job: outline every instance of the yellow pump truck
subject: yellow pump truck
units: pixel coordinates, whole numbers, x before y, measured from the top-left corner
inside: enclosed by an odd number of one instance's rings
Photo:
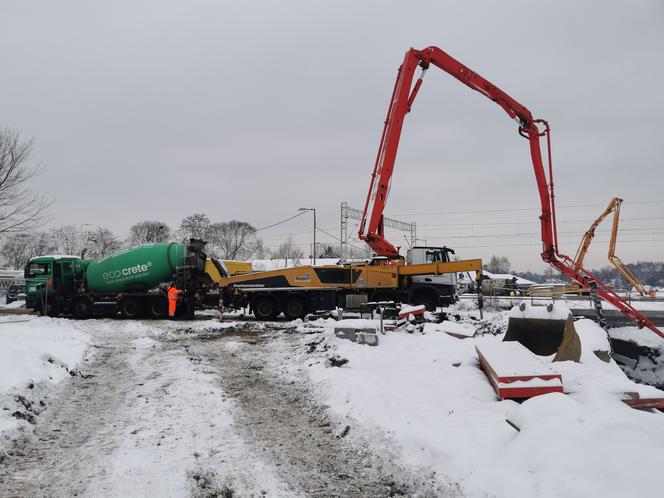
[[[455,284],[436,282],[436,276],[472,271],[476,273],[477,281],[481,280],[482,263],[480,259],[451,261],[452,250],[445,247],[415,247],[410,250],[407,259],[376,258],[370,262],[339,265],[299,266],[269,271],[230,275],[224,264],[212,259],[206,270],[219,287],[220,297],[227,308],[237,308],[249,306],[256,318],[263,320],[275,319],[281,312],[289,319],[303,318],[307,313],[341,308],[356,308],[366,302],[393,301],[426,305],[427,309],[432,310],[439,306],[453,303],[456,299]],[[422,255],[424,262],[412,261]]]

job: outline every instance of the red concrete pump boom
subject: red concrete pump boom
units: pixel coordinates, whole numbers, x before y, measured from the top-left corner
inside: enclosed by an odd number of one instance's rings
[[[422,50],[410,49],[406,54],[398,73],[386,119],[358,234],[375,252],[378,257],[399,258],[399,250],[384,238],[383,217],[404,119],[411,107],[422,84],[425,72],[432,65],[448,73],[472,89],[479,92],[498,104],[509,116],[517,121],[519,134],[529,141],[530,152],[541,205],[541,239],[543,244],[542,259],[587,289],[592,283],[596,284],[598,294],[617,308],[641,327],[645,326],[664,338],[664,333],[630,304],[621,298],[607,285],[583,267],[576,268],[571,258],[559,252],[555,212],[555,200],[551,152],[550,127],[544,119],[535,119],[528,109],[497,87],[440,49],[432,46]],[[543,161],[540,145],[541,137],[546,137],[548,166],[548,178]],[[423,70],[413,87],[412,81],[418,66]]]

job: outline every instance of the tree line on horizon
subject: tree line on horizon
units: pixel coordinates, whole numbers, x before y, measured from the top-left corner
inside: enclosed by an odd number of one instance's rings
[[[630,269],[641,283],[647,286],[658,288],[664,288],[664,262],[652,261],[640,261],[636,263],[630,263],[625,265]],[[610,265],[591,270],[591,273],[614,289],[631,290],[632,284],[614,267]],[[572,281],[567,277],[550,268],[549,268],[542,273],[532,272],[513,272],[514,275],[523,278],[539,283],[545,283],[554,279],[568,283]]]
[[[206,251],[209,255],[221,259],[236,260],[262,259],[273,257],[279,257],[297,261],[304,257],[304,251],[296,245],[291,236],[274,250],[270,250],[256,234],[255,228],[247,222],[235,220],[224,222],[211,222],[207,215],[197,213],[184,218],[177,229],[173,229],[166,223],[156,220],[145,220],[131,226],[128,237],[124,240],[118,237],[109,228],[101,227],[91,230],[83,230],[83,226],[65,225],[45,230],[26,230],[5,236],[0,248],[0,260],[5,267],[16,269],[22,269],[31,257],[48,254],[64,254],[80,256],[84,251],[85,257],[96,259],[108,256],[120,250],[144,244],[174,242],[186,242],[191,238],[201,239],[207,242]]]
[[[139,221],[130,228],[129,236],[123,240],[105,226],[86,231],[79,225],[65,225],[44,229],[50,219],[49,210],[55,200],[30,188],[32,181],[44,171],[43,166],[32,163],[33,139],[24,140],[18,130],[2,127],[0,131],[0,265],[20,269],[34,256],[53,254],[85,255],[95,259],[102,258],[122,249],[148,243],[174,242],[186,242],[190,238],[202,239],[208,242],[207,251],[209,255],[222,259],[262,259],[270,257],[284,258],[296,264],[305,256],[304,251],[290,237],[273,250],[267,247],[257,235],[257,230],[248,222],[236,220],[213,222],[204,214],[198,213],[185,217],[177,228],[173,229],[163,222],[156,220]],[[316,256],[333,257],[340,252],[337,245],[316,244]]]
[[[528,271],[522,272],[511,272],[511,263],[508,257],[493,255],[483,267],[485,271],[497,274],[510,274],[538,283],[544,283],[556,280],[571,283],[569,278],[550,267],[541,273]],[[642,262],[632,263],[626,265],[636,276],[642,284],[654,287],[664,288],[664,262],[646,261]],[[595,276],[615,289],[631,289],[632,285],[616,268],[609,265],[591,271]]]
[[[6,235],[0,247],[0,264],[10,269],[22,269],[32,257],[49,254],[63,254],[80,256],[83,252],[86,258],[99,259],[110,255],[120,250],[144,244],[175,242],[185,243],[191,238],[201,239],[207,241],[206,250],[209,256],[224,260],[283,259],[292,264],[300,264],[304,258],[310,257],[296,244],[291,235],[274,249],[268,248],[256,234],[256,229],[249,223],[236,220],[225,222],[211,222],[206,214],[197,213],[183,218],[177,229],[172,229],[168,224],[155,220],[145,220],[132,225],[126,239],[118,238],[109,228],[99,227],[93,230],[83,230],[83,226],[73,225],[64,225],[45,230],[23,231]],[[317,258],[338,258],[340,254],[339,245],[322,243],[317,245]]]
[[[4,126],[0,130],[0,264],[16,269],[22,269],[31,257],[48,254],[63,254],[80,255],[84,251],[88,257],[96,259],[105,257],[121,249],[147,243],[186,242],[190,237],[207,241],[207,254],[220,259],[237,259],[242,260],[276,258],[284,258],[287,264],[299,264],[305,256],[304,252],[293,240],[291,235],[273,251],[258,237],[256,228],[244,221],[212,222],[206,214],[198,213],[185,217],[175,231],[165,223],[155,220],[144,220],[133,225],[127,238],[122,240],[106,227],[83,231],[83,226],[65,225],[48,229],[42,229],[49,219],[48,211],[54,201],[45,195],[34,191],[30,187],[31,181],[45,170],[32,162],[33,139],[24,140],[18,131]],[[627,265],[644,285],[664,287],[664,262],[639,262]],[[617,288],[628,287],[626,279],[611,265],[592,271],[599,278]],[[501,274],[509,273],[512,265],[507,257],[493,255],[484,266],[485,271]],[[517,276],[537,282],[545,282],[555,278],[565,281],[570,280],[549,268],[544,273],[526,272],[512,272]],[[322,243],[312,249],[317,258],[339,258],[341,250],[338,244]],[[348,258],[366,258],[368,252],[348,246]]]

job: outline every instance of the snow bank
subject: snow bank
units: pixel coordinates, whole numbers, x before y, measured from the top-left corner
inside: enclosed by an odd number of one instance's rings
[[[88,335],[76,329],[71,321],[44,317],[17,318],[11,322],[8,317],[3,317],[0,328],[0,452],[15,431],[22,431],[29,428],[35,417],[43,408],[59,382],[68,377],[80,362],[88,343]]]
[[[328,320],[328,322],[335,326],[339,327],[348,328],[354,328],[358,330],[378,330],[380,326],[380,321],[376,319],[347,319],[336,321],[332,320]],[[313,322],[315,325],[318,321]]]
[[[655,349],[664,349],[664,338],[662,338],[648,329],[642,328],[641,329],[635,326],[623,327],[613,328],[609,330],[611,337],[616,339],[620,339],[633,342],[637,344]]]
[[[636,496],[659,497],[661,484],[658,467],[664,452],[663,417],[630,409],[622,404],[610,403],[592,406],[562,394],[554,393],[528,400],[508,413],[508,418],[521,429],[500,454],[506,465],[500,465],[505,473],[514,477],[512,484],[512,496],[592,496],[613,497]]]
[[[325,326],[324,341],[307,360],[307,371],[340,425],[351,425],[351,436],[379,448],[388,439],[390,447],[397,450],[405,464],[427,471],[434,471],[440,480],[459,487],[464,496],[525,497],[658,496],[661,483],[658,467],[664,456],[664,416],[632,410],[620,401],[625,391],[664,396],[661,391],[631,382],[614,362],[604,363],[589,350],[583,359],[588,363],[559,362],[554,366],[562,375],[567,395],[545,395],[520,404],[510,401],[498,401],[492,388],[479,366],[474,349],[477,344],[493,344],[502,338],[488,335],[461,340],[426,327],[423,334],[389,333],[381,337],[380,346],[372,348],[334,337],[333,326],[344,326],[344,321],[317,321]],[[587,344],[602,345],[601,336],[589,325],[581,323],[578,331]],[[332,354],[348,359],[343,368],[325,368],[324,358]],[[563,306],[556,311],[562,318],[569,312]],[[521,428],[518,432],[506,419]]]
[[[581,341],[582,349],[580,363],[569,362],[555,362],[555,367],[563,376],[565,392],[575,399],[582,400],[588,404],[595,405],[613,404],[616,399],[625,399],[630,397],[624,393],[636,393],[643,398],[664,398],[664,392],[650,386],[636,383],[629,379],[617,363],[612,359],[608,362],[602,360],[595,352],[607,352],[611,350],[606,332],[593,321],[588,319],[582,319],[574,323],[578,335]]]
[[[465,337],[471,337],[475,335],[476,331],[475,327],[471,324],[467,323],[458,323],[446,320],[440,323],[424,323],[424,333],[439,332],[445,332],[456,336]]]
[[[8,304],[0,304],[0,307],[4,309],[15,309],[24,308],[25,306],[25,301],[18,300],[12,302]]]

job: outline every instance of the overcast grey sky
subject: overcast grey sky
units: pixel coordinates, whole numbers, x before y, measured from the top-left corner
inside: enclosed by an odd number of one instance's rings
[[[619,252],[624,261],[664,260],[664,201],[662,163],[664,152],[664,4],[661,0],[607,1],[467,1],[463,2],[329,1],[233,2],[217,1],[4,1],[0,3],[1,125],[19,128],[26,137],[36,137],[35,158],[48,169],[34,186],[56,198],[53,223],[105,225],[124,237],[131,223],[158,218],[176,227],[184,216],[202,211],[215,221],[242,219],[259,228],[293,215],[300,206],[317,208],[320,227],[337,236],[340,201],[362,207],[398,65],[407,49],[437,45],[502,88],[552,125],[562,250],[573,255],[582,233],[614,195],[625,199]],[[527,144],[516,132],[516,126],[498,106],[433,68],[406,122],[386,215],[419,223],[419,236],[431,245],[449,244],[463,257],[509,256],[516,270],[543,270],[539,257],[538,201]],[[304,216],[261,234],[268,245],[276,246],[292,233],[299,244],[311,242],[311,216]],[[591,267],[606,264],[606,236],[601,231],[587,261]]]

